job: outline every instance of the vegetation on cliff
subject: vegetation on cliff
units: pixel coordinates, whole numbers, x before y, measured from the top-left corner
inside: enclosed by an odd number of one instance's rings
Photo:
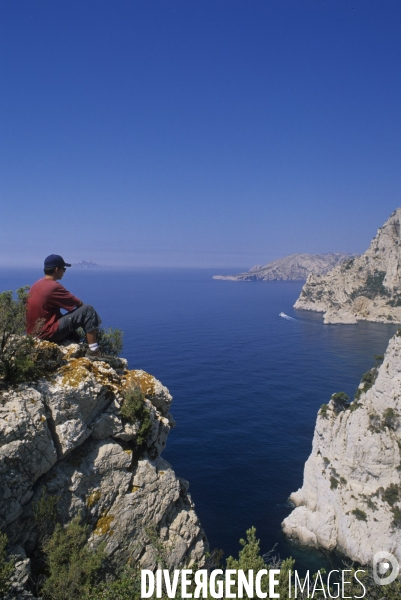
[[[53,362],[37,350],[33,336],[24,335],[26,326],[26,306],[29,290],[29,286],[18,288],[16,294],[18,298],[14,299],[12,291],[5,291],[0,294],[0,380],[3,385],[31,380],[41,376],[53,367]]]
[[[138,446],[141,446],[145,441],[151,429],[152,422],[151,424],[150,412],[146,407],[144,401],[144,395],[139,386],[135,386],[134,388],[129,390],[124,393],[124,401],[121,407],[120,411],[122,418],[131,424],[140,423],[138,432],[137,433],[136,442]]]
[[[46,559],[46,576],[38,592],[45,600],[141,600],[141,572],[139,566],[126,566],[114,581],[105,581],[106,559],[102,545],[93,551],[88,545],[88,527],[80,523],[80,518],[76,517],[64,528],[57,524],[53,534],[44,544],[44,551]],[[300,578],[300,584],[295,590],[294,581],[295,561],[291,558],[282,561],[273,552],[263,555],[260,550],[260,543],[256,536],[255,527],[246,531],[246,539],[240,539],[241,548],[237,558],[228,557],[225,566],[219,564],[222,552],[216,552],[208,558],[207,568],[209,572],[216,568],[223,569],[222,582],[225,569],[242,570],[247,576],[251,569],[255,574],[262,569],[276,569],[280,571],[279,582],[275,589],[281,599],[298,598],[302,600],[313,597],[317,600],[325,600],[330,589],[330,597],[339,597],[340,583],[332,579],[330,588],[321,588],[328,575],[323,568],[317,573],[304,579]],[[375,583],[371,567],[357,567],[343,563],[346,570],[346,597],[364,597],[372,599],[399,600],[401,592],[401,582],[397,580],[384,587]],[[0,593],[4,594],[9,588],[9,579],[12,575],[13,563],[7,559],[5,551],[6,536],[0,536]],[[168,569],[168,557],[160,544],[155,536],[149,535],[159,560],[158,568]],[[261,578],[261,590],[269,596],[269,575]],[[179,586],[174,597],[178,600],[183,598]],[[365,520],[364,511],[356,511],[358,519]],[[162,600],[168,600],[167,590],[163,587]],[[230,589],[236,596],[238,591],[234,584]],[[358,568],[358,581],[353,577]],[[288,584],[291,572],[291,593]],[[189,591],[193,593],[195,587],[193,583]],[[198,567],[192,564],[192,572]]]

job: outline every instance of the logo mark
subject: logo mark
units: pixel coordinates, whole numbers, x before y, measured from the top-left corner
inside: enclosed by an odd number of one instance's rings
[[[387,585],[393,582],[397,577],[400,570],[400,566],[395,556],[385,551],[376,552],[373,558],[373,577],[376,584],[381,585]]]

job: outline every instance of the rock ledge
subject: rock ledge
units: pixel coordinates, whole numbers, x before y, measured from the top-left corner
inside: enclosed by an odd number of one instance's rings
[[[35,383],[23,385],[1,392],[0,401],[0,529],[6,533],[20,563],[29,571],[31,558],[35,555],[39,538],[38,525],[34,517],[35,504],[43,494],[57,496],[59,520],[63,525],[79,514],[93,529],[90,543],[95,546],[104,541],[112,570],[133,561],[148,569],[156,568],[156,553],[148,534],[149,527],[157,533],[173,568],[183,565],[202,564],[208,543],[195,512],[186,481],[177,477],[169,464],[160,457],[170,430],[175,424],[170,412],[172,398],[168,390],[153,376],[141,370],[127,370],[126,361],[120,358],[116,369],[102,362],[93,362],[85,358],[79,346],[71,345],[65,348],[53,345],[55,354],[60,353],[62,364],[54,374]],[[138,385],[144,394],[151,421],[151,430],[143,447],[138,447],[136,439],[140,423],[127,423],[121,418],[120,409],[124,392]]]

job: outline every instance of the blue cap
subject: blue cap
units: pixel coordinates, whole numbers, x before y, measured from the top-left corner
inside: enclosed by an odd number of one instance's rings
[[[53,254],[47,257],[44,262],[44,268],[46,269],[60,267],[71,267],[71,264],[65,263],[64,259],[59,255]]]

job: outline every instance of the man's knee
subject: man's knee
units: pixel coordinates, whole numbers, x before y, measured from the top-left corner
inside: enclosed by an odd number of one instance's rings
[[[88,304],[83,304],[81,308],[83,313],[88,315],[95,314],[96,312],[93,306]]]
[[[92,305],[85,304],[81,307],[84,323],[84,328],[85,332],[90,332],[98,328],[101,323],[101,320],[98,314]]]

